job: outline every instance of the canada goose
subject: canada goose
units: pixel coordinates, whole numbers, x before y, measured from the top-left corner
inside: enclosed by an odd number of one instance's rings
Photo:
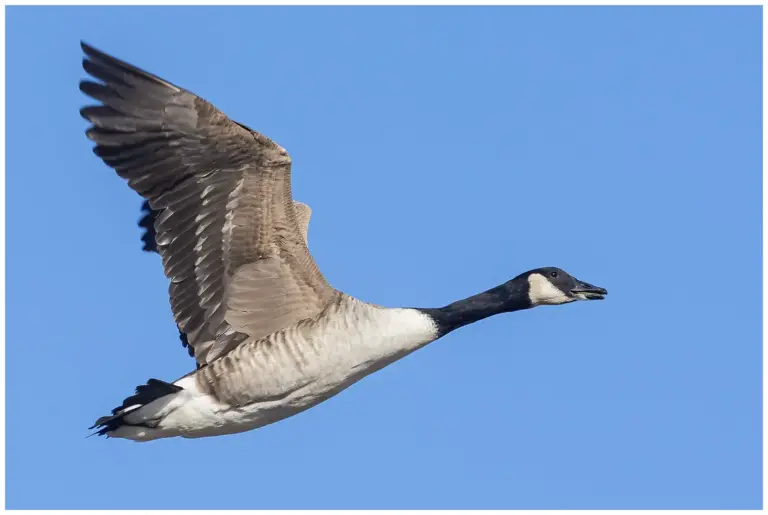
[[[81,80],[80,90],[101,104],[82,108],[81,115],[91,123],[85,134],[95,143],[94,152],[148,202],[146,210],[155,213],[150,231],[170,283],[169,294],[173,316],[199,367],[172,383],[151,379],[93,427],[99,435],[144,441],[177,436],[195,438],[244,432],[289,417],[332,397],[364,377],[463,326],[497,314],[582,300],[603,299],[607,290],[576,279],[559,268],[548,267],[531,270],[489,290],[440,308],[387,308],[363,302],[331,287],[315,264],[304,240],[310,209],[291,200],[291,160],[286,150],[265,136],[229,119],[205,99],[82,43],[84,70],[99,82]]]

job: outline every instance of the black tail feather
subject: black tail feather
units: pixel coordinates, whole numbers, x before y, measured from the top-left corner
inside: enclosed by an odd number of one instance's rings
[[[112,410],[112,415],[100,417],[89,429],[100,428],[94,433],[102,436],[126,424],[123,417],[135,409],[148,404],[162,397],[179,392],[184,389],[176,385],[152,378],[146,384],[138,386],[135,394],[125,399],[121,405]]]

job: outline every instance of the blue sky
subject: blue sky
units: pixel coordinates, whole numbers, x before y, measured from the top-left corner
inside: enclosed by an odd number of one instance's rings
[[[199,8],[9,7],[7,11],[7,507],[15,508],[760,508],[762,500],[761,294],[761,8]],[[498,316],[451,334],[301,415],[247,434],[200,440],[169,439],[148,443],[86,438],[88,426],[151,376],[173,381],[194,365],[175,337],[159,257],[140,252],[139,197],[91,153],[78,110],[87,100],[78,90],[81,39],[200,94],[235,119],[271,136],[292,154],[294,197],[313,206],[308,243],[319,265],[334,286],[365,300],[389,306],[439,306],[496,285],[532,267],[558,265],[579,278],[609,288],[609,300]]]

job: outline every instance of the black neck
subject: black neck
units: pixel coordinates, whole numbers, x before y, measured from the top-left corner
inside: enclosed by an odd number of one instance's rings
[[[528,286],[525,280],[514,280],[462,300],[457,301],[441,308],[426,308],[420,310],[432,318],[438,326],[439,337],[448,333],[461,327],[497,314],[525,309],[532,307],[528,295]]]

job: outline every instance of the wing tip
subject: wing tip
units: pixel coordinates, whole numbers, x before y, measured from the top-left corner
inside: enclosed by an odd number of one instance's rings
[[[83,66],[86,72],[90,74],[87,63],[90,61],[121,70],[122,72],[132,74],[172,89],[179,93],[184,89],[158,76],[96,48],[83,40],[80,40],[81,49],[87,57],[83,58]]]

